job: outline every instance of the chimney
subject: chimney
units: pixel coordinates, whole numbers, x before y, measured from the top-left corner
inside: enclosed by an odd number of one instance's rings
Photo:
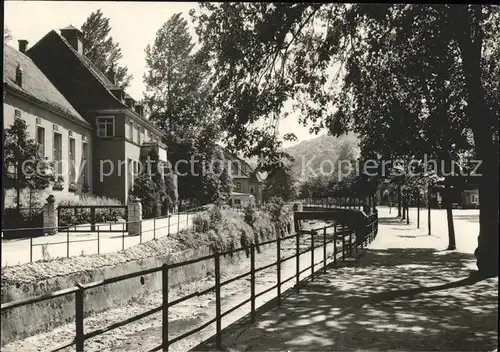
[[[139,104],[137,105],[135,105],[135,112],[141,116],[143,116],[143,105]]]
[[[108,71],[106,75],[109,80],[110,80],[113,85],[116,85],[116,74],[113,67],[111,67]]]
[[[21,65],[19,63],[18,66],[16,68],[16,78],[15,76],[16,84],[21,87],[22,87],[23,75],[23,69]]]
[[[62,35],[77,52],[81,55],[83,55],[83,44],[82,35],[81,31],[71,25],[67,27],[60,30]]]
[[[26,40],[18,40],[19,44],[19,51],[24,54],[25,54],[27,49],[28,43],[28,41]]]

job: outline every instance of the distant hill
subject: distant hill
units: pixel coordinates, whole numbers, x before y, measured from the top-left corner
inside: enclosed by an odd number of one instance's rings
[[[359,143],[358,139],[354,133],[350,133],[340,137],[335,137],[330,135],[324,134],[312,139],[301,142],[293,146],[284,149],[284,151],[291,155],[295,159],[292,165],[292,169],[299,179],[302,181],[314,176],[314,172],[319,175],[322,163],[324,172],[330,172],[330,164],[336,165],[339,160],[353,159],[359,157]],[[252,168],[256,168],[258,161],[257,156],[246,160]],[[302,172],[302,165],[310,165]],[[266,174],[262,174],[264,180]]]
[[[295,159],[292,165],[292,169],[297,175],[300,180],[304,180],[314,176],[314,172],[319,175],[323,162],[323,170],[328,173],[331,170],[330,165],[337,165],[339,160],[353,159],[359,157],[359,143],[358,139],[354,133],[350,133],[340,137],[336,137],[325,134],[309,140],[304,141],[294,146],[285,149],[285,151]],[[302,170],[304,165],[306,168]]]

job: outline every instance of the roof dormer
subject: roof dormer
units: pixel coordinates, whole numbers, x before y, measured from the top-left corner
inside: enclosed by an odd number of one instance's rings
[[[19,87],[22,87],[23,81],[23,69],[21,65],[19,63],[16,68],[16,75],[15,79],[16,83]]]
[[[134,99],[128,96],[125,99],[125,103],[129,108],[134,109],[135,105],[135,103],[136,103]]]
[[[60,30],[61,34],[76,51],[81,55],[83,55],[84,46],[83,45],[83,36],[82,32],[78,29],[71,25],[69,26],[64,28]]]
[[[144,109],[143,105],[139,104],[137,105],[135,105],[135,112],[138,114],[142,117],[144,116]]]
[[[123,90],[124,89],[118,88],[114,88],[116,89],[111,89],[112,94],[119,100],[122,102],[124,102],[124,98],[125,94]]]

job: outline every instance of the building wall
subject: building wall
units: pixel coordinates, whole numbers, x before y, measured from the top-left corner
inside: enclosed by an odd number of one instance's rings
[[[233,192],[253,194],[257,203],[260,204],[262,203],[262,187],[261,183],[260,183],[248,178],[239,178],[235,177],[234,179],[233,177]],[[238,181],[241,185],[241,188],[239,189],[238,190],[237,185]],[[251,193],[251,189],[253,187],[254,191],[255,192]]]
[[[21,117],[26,123],[28,127],[27,130],[30,138],[36,139],[38,126],[43,128],[45,136],[44,141],[44,155],[48,160],[53,161],[54,138],[54,133],[59,133],[62,137],[62,160],[66,162],[62,165],[68,165],[69,157],[69,139],[70,130],[75,141],[75,166],[77,189],[77,193],[81,193],[83,182],[82,157],[83,141],[86,140],[88,151],[88,160],[87,164],[88,172],[88,176],[92,175],[93,169],[93,158],[92,154],[93,142],[92,134],[90,129],[38,106],[33,103],[9,93],[5,93],[3,112],[4,120],[3,124],[4,128],[8,128],[14,122],[15,110],[21,111]],[[63,167],[64,189],[61,191],[53,191],[54,196],[63,198],[67,196],[69,185],[68,167]],[[85,177],[92,193],[93,187],[92,177]],[[57,124],[57,131],[54,130],[54,124]],[[41,119],[37,125],[37,117]]]
[[[137,145],[128,141],[125,141],[125,155],[128,161],[129,159],[135,162],[139,162],[140,154],[140,147]],[[134,170],[133,166],[129,166],[127,170],[125,191],[126,193],[126,199],[128,200],[129,193],[133,186],[134,180],[136,176],[136,172]]]
[[[474,207],[479,205],[479,191],[477,190],[466,190],[462,192],[462,205],[465,207]]]

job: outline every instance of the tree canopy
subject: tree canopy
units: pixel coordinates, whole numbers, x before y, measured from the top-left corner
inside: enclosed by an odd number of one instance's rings
[[[132,75],[128,73],[128,67],[118,64],[122,57],[122,53],[118,43],[114,41],[110,34],[111,30],[110,19],[104,15],[100,9],[96,11],[92,12],[83,24],[81,30],[83,34],[84,46],[84,55],[98,68],[105,73],[112,69],[115,73],[116,81],[117,85],[124,89],[128,87],[132,79]]]
[[[243,3],[202,3],[199,13],[193,13],[199,35],[213,65],[213,104],[222,117],[221,125],[229,132],[228,142],[247,154],[260,153],[263,145],[279,145],[274,136],[257,124],[259,120],[280,112],[286,102],[293,99],[301,116],[301,122],[309,124],[313,130],[325,127],[336,136],[353,130],[360,136],[362,157],[373,159],[407,157],[420,159],[426,154],[447,162],[473,146],[476,156],[483,164],[480,186],[480,232],[476,254],[480,273],[498,274],[498,196],[492,196],[491,187],[498,188],[498,117],[499,107],[498,90],[500,79],[498,68],[500,46],[496,37],[500,24],[499,7],[486,5],[416,4]]]

